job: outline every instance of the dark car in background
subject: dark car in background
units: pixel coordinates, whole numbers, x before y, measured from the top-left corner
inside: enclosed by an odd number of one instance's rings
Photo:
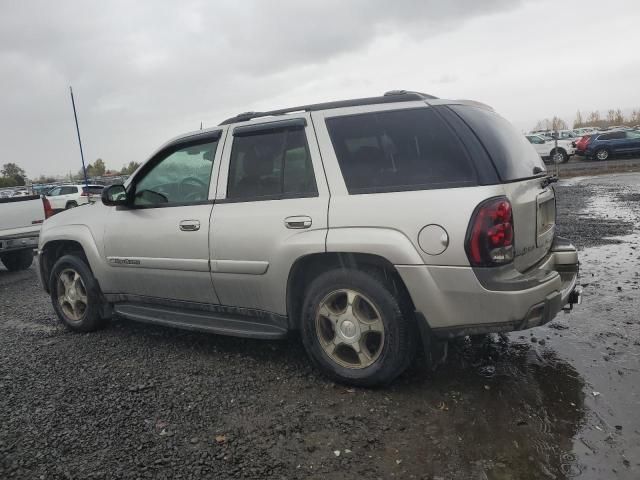
[[[592,135],[583,143],[577,142],[578,154],[584,145],[584,155],[589,159],[606,160],[612,156],[623,155],[640,154],[640,132],[628,130],[629,131],[620,130],[616,131],[610,131]]]

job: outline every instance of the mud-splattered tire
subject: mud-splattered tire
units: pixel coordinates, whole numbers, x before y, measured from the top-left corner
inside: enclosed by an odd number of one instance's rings
[[[415,357],[417,331],[414,320],[404,304],[400,294],[394,295],[392,288],[382,276],[353,269],[340,269],[326,272],[317,277],[309,286],[306,292],[302,313],[301,335],[304,346],[313,364],[336,382],[365,387],[389,384],[409,366]]]
[[[74,255],[65,255],[56,262],[52,269],[49,282],[50,292],[53,307],[60,321],[71,330],[81,332],[90,332],[103,328],[109,320],[102,318],[103,301],[99,287],[90,269],[83,259]]]

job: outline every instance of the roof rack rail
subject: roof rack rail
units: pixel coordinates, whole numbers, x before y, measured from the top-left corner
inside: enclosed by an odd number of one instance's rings
[[[312,104],[288,108],[261,112],[244,112],[225,120],[219,124],[220,126],[238,122],[247,121],[254,118],[283,115],[290,113],[306,111],[306,112],[356,106],[401,102],[422,100],[429,99],[436,99],[437,97],[424,93],[404,90],[391,90],[378,97],[359,98],[355,99]]]

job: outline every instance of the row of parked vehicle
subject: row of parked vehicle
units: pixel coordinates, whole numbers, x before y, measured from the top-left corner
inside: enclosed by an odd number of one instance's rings
[[[555,132],[547,131],[539,131],[526,134],[527,138],[545,162],[563,163],[568,161],[572,155],[584,156],[588,161],[593,159],[603,161],[615,156],[640,154],[640,125],[631,128],[620,126],[611,127],[605,131],[592,127],[587,127],[570,130],[560,130]]]
[[[589,160],[593,159],[603,161],[615,156],[628,155],[636,155],[640,154],[640,130],[634,129],[619,129],[587,134],[575,141],[576,154],[583,156]]]

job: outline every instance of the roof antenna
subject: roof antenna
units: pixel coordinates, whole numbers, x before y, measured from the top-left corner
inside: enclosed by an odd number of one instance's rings
[[[79,126],[74,98],[72,87],[70,86],[69,88],[74,116],[77,133],[78,140],[79,144],[82,163],[82,169],[84,178],[85,186],[88,187],[87,169],[86,169],[81,140]]]

